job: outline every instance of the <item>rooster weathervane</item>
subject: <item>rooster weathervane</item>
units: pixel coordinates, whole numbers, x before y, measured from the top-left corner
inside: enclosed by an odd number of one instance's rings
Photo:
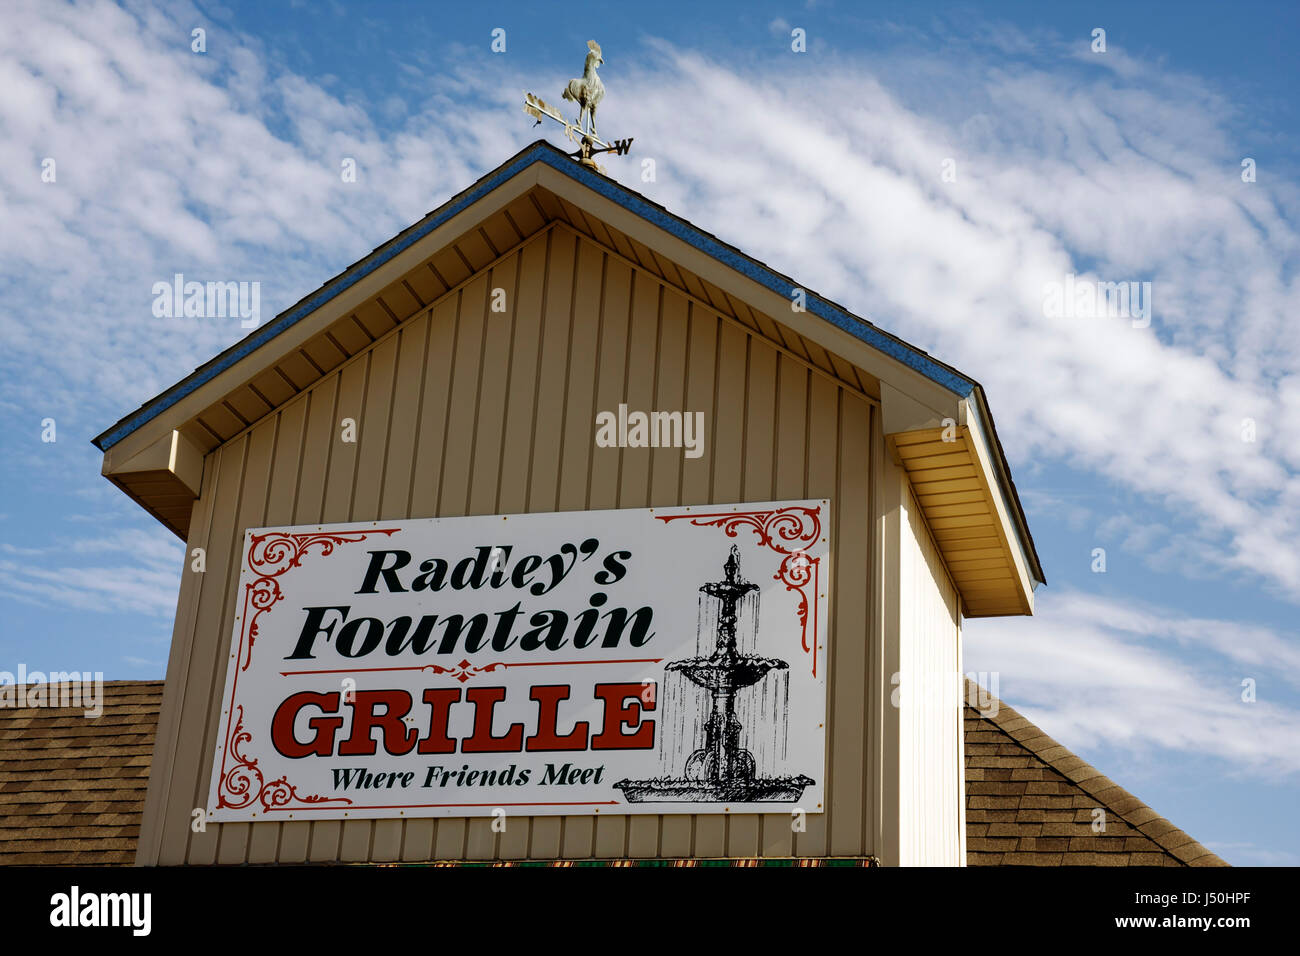
[[[601,47],[593,40],[588,42],[589,51],[586,57],[583,76],[570,80],[562,94],[562,98],[576,103],[579,108],[577,123],[570,123],[558,110],[531,93],[525,92],[524,111],[536,119],[539,126],[545,116],[563,124],[568,140],[579,143],[579,148],[571,155],[584,165],[602,171],[592,157],[603,152],[613,152],[617,155],[625,155],[630,149],[632,138],[607,143],[598,138],[596,123],[597,108],[604,96],[605,88],[596,71],[604,62]]]

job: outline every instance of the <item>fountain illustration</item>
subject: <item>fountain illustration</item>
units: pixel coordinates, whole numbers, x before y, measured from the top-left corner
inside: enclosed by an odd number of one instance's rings
[[[757,585],[740,578],[739,551],[734,545],[724,566],[724,580],[704,584],[699,590],[718,602],[716,646],[710,655],[670,662],[665,670],[678,673],[707,694],[709,711],[704,723],[702,744],[687,757],[682,777],[666,776],[640,780],[623,780],[614,784],[629,802],[795,802],[814,780],[806,776],[758,777],[754,755],[741,745],[743,726],[735,711],[738,692],[757,684],[770,673],[789,670],[786,661],[740,653],[737,644],[738,606],[744,597],[759,590]]]

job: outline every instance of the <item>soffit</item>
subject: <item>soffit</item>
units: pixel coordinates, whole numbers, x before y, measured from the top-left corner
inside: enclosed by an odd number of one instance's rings
[[[998,498],[969,429],[963,427],[947,434],[943,428],[908,431],[885,436],[900,466],[906,471],[919,507],[961,599],[963,612],[966,617],[979,617],[1033,614],[1033,587],[1010,536],[1010,527],[999,505]]]

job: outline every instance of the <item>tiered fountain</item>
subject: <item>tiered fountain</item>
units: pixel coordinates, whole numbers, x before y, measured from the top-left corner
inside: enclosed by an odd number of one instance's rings
[[[720,601],[716,647],[710,656],[670,662],[665,669],[679,672],[695,685],[709,692],[710,711],[705,723],[703,745],[691,753],[686,762],[683,776],[621,781],[614,784],[629,802],[713,802],[744,803],[769,801],[796,802],[813,780],[806,776],[757,778],[754,756],[740,745],[742,726],[734,711],[737,692],[758,683],[771,671],[789,667],[785,661],[739,654],[737,647],[737,606],[742,598],[759,587],[739,577],[739,550],[734,545],[724,567],[724,580],[704,584],[699,591]]]

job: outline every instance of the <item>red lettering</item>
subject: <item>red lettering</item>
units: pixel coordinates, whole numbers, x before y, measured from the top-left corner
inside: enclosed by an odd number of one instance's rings
[[[417,733],[415,729],[406,727],[402,718],[410,711],[411,697],[407,692],[399,690],[357,691],[354,695],[351,735],[339,745],[338,754],[350,756],[375,755],[377,748],[372,732],[374,728],[382,728],[385,751],[393,755],[405,755],[415,747]],[[375,714],[376,705],[384,705],[383,714]]]
[[[307,706],[318,706],[324,711],[335,711],[339,708],[339,692],[322,693],[303,691],[294,694],[287,698],[278,706],[271,723],[271,740],[276,750],[285,757],[300,758],[312,755],[329,756],[333,753],[335,735],[343,722],[343,718],[339,716],[326,717],[322,716],[313,717],[308,720],[308,725],[315,733],[311,740],[306,743],[299,742],[294,733],[296,718],[301,709]]]
[[[275,750],[289,759],[311,756],[375,756],[381,744],[387,755],[403,756],[415,751],[423,755],[455,753],[458,742],[449,734],[451,708],[462,700],[462,688],[428,688],[423,691],[422,702],[430,708],[425,733],[405,722],[414,701],[405,690],[358,690],[353,693],[350,733],[345,739],[337,739],[346,719],[339,714],[341,693],[302,691],[289,696],[277,708],[271,722],[270,735]],[[604,702],[602,730],[593,736],[588,720],[575,720],[569,732],[559,733],[559,705],[571,698],[571,685],[541,685],[530,687],[529,698],[538,704],[536,730],[525,739],[525,723],[512,723],[500,737],[493,734],[496,706],[507,699],[506,687],[481,687],[464,689],[464,700],[476,707],[472,732],[460,742],[460,752],[469,754],[602,750],[652,749],[655,745],[655,721],[644,717],[656,709],[656,701],[641,682],[597,684],[594,689],[595,700]],[[311,738],[301,742],[294,733],[302,709],[316,706],[324,713],[307,719]]]
[[[576,722],[571,732],[563,736],[558,736],[558,706],[560,702],[569,698],[571,688],[567,685],[543,685],[531,687],[530,698],[539,703],[538,731],[528,738],[526,749],[532,751],[586,750],[589,726],[585,721]]]
[[[451,705],[461,700],[461,688],[429,688],[424,691],[422,701],[429,705],[432,711],[427,735],[420,741],[417,752],[421,754],[436,754],[453,753],[456,749],[456,741],[448,736],[447,732]]]
[[[624,749],[651,749],[654,745],[654,720],[640,721],[642,710],[655,711],[655,699],[653,695],[647,702],[642,699],[643,684],[639,683],[596,684],[594,691],[596,697],[605,700],[605,716],[602,732],[591,739],[591,750]],[[624,726],[638,728],[632,733],[626,734],[621,730]]]
[[[462,753],[522,752],[524,726],[519,723],[512,724],[504,736],[492,737],[493,716],[496,704],[505,699],[507,693],[505,687],[479,687],[466,690],[466,700],[474,704],[476,708],[473,734],[462,742]]]

